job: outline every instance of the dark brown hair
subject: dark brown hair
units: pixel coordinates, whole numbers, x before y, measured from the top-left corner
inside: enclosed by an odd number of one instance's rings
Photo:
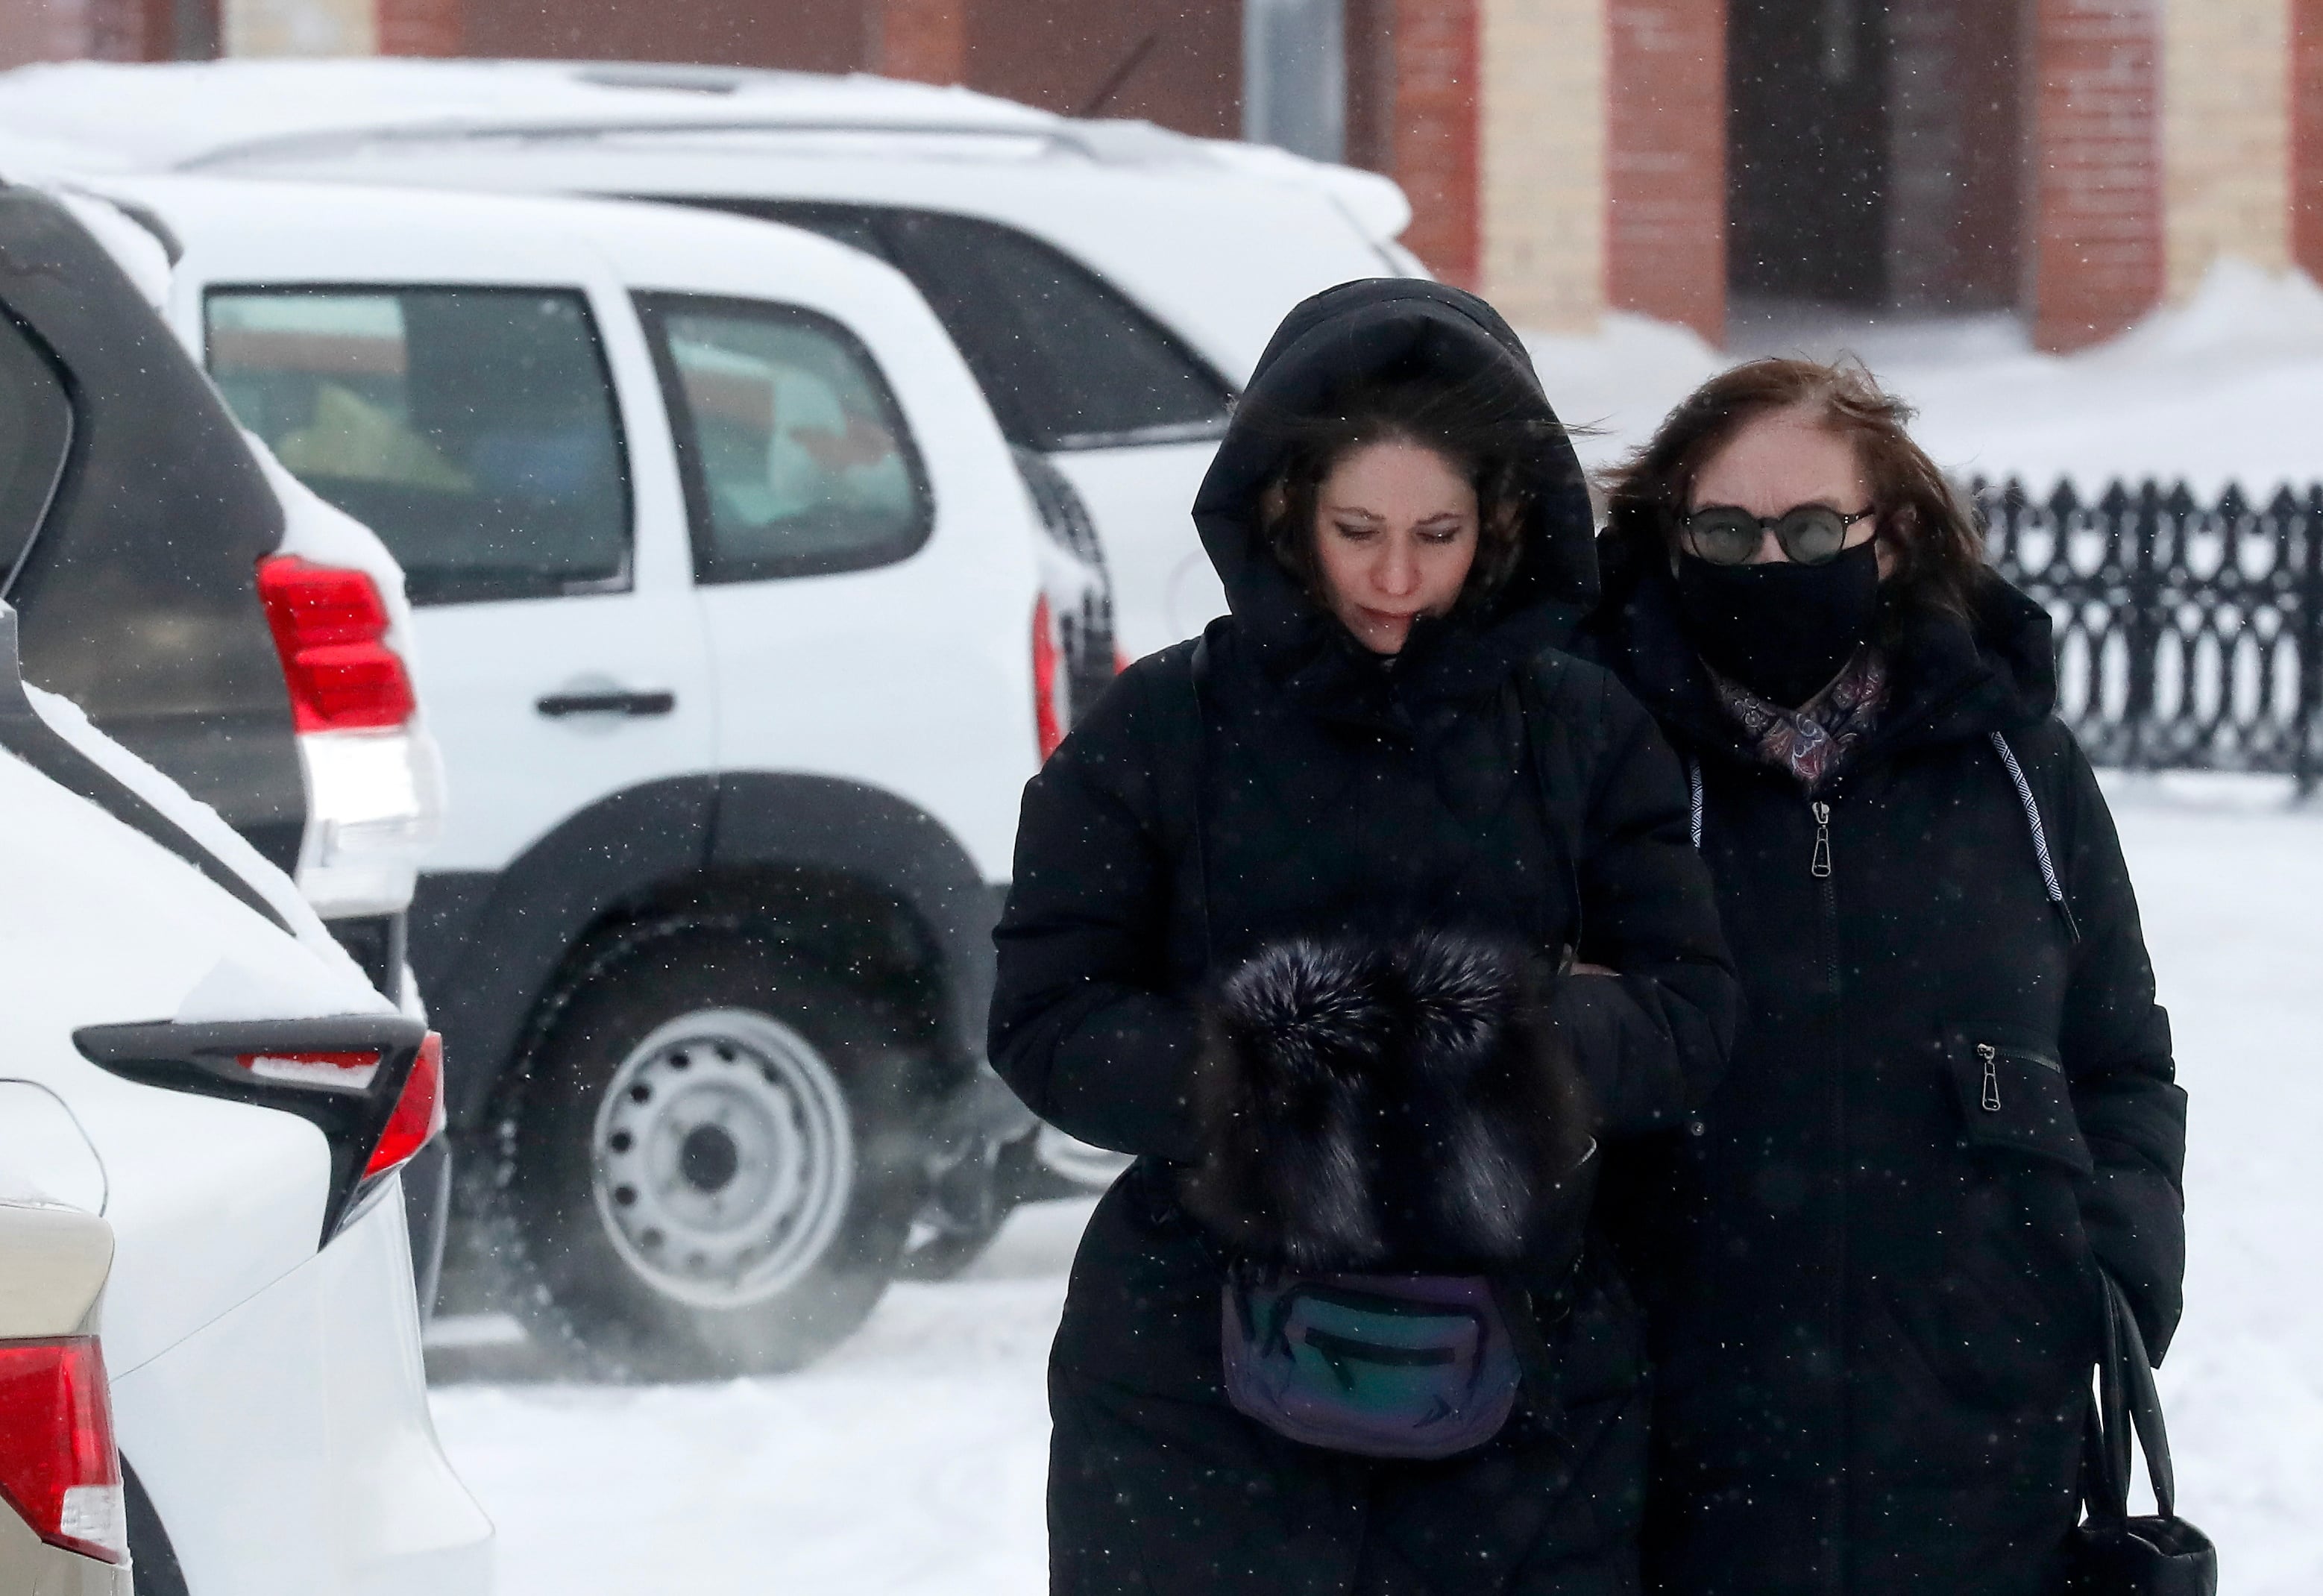
[[[1538,397],[1512,372],[1490,371],[1456,381],[1422,375],[1349,383],[1311,414],[1290,416],[1246,410],[1238,421],[1259,428],[1283,446],[1282,461],[1259,498],[1260,529],[1272,555],[1318,603],[1325,600],[1315,535],[1320,486],[1345,454],[1374,443],[1406,440],[1443,454],[1468,481],[1478,496],[1479,545],[1458,604],[1465,611],[1487,603],[1512,574],[1521,555],[1525,526],[1541,495],[1540,463],[1560,430]]]
[[[1976,590],[1988,579],[1982,535],[1972,513],[1935,463],[1905,431],[1913,409],[1881,389],[1869,371],[1858,364],[1767,357],[1736,366],[1705,382],[1670,413],[1651,440],[1614,472],[1607,483],[1609,554],[1624,570],[1643,571],[1649,562],[1666,560],[1701,470],[1749,423],[1769,414],[1804,406],[1828,428],[1853,444],[1878,518],[1877,535],[1893,562],[1882,592],[1891,616],[1930,610],[1968,620]]]

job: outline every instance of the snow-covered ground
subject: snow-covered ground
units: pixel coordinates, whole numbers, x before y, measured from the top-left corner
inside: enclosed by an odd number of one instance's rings
[[[858,1339],[813,1371],[786,1379],[653,1390],[454,1385],[434,1392],[436,1421],[453,1459],[498,1523],[502,1596],[574,1596],[636,1591],[776,1591],[850,1596],[1021,1596],[1044,1589],[1042,1491],[1046,1428],[1042,1372],[1084,1205],[1049,1205],[1021,1214],[970,1280],[895,1289]],[[2182,1509],[2220,1543],[2227,1596],[2312,1596],[2323,1580],[2323,1290],[2313,1235],[2323,1201],[2323,810],[2287,811],[2279,787],[2250,781],[2145,778],[2116,783],[2113,790],[2192,1103],[2188,1318],[2162,1378],[2178,1452]]]

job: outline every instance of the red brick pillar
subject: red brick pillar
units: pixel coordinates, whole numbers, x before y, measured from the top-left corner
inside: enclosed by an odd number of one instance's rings
[[[175,14],[170,0],[87,0],[77,19],[67,13],[61,18],[51,9],[50,42],[69,47],[51,55],[84,55],[100,60],[137,61],[174,60]]]
[[[969,77],[969,0],[870,0],[869,14],[872,69],[885,76],[941,84],[963,83]]]
[[[1389,173],[1400,184],[1413,206],[1414,218],[1401,241],[1437,275],[1464,288],[1476,288],[1481,273],[1479,120],[1479,0],[1394,0],[1391,46],[1393,92],[1388,142]]]
[[[1713,344],[1722,341],[1726,316],[1727,116],[1726,0],[1608,0],[1607,299],[1610,305],[1688,326]]]
[[[2159,100],[2160,14],[2157,0],[2034,0],[2030,244],[2033,336],[2038,348],[2061,352],[2099,342],[2128,327],[2155,305],[2162,288],[2163,255]]]
[[[2291,124],[2291,243],[2293,261],[2310,275],[2323,280],[2323,0],[2292,0],[2290,102]]]
[[[456,57],[464,53],[466,0],[377,0],[378,52],[383,56]]]

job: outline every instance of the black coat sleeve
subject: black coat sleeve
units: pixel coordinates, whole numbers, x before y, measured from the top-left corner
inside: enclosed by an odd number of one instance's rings
[[[1118,1151],[1190,1162],[1199,1155],[1185,1087],[1199,1039],[1193,1005],[1170,991],[1165,939],[1171,917],[1171,866],[1159,822],[1161,806],[1151,752],[1152,682],[1157,669],[1185,669],[1180,650],[1170,650],[1122,676],[1027,785],[1024,795],[1010,892],[996,931],[997,970],[987,1049],[994,1067],[1031,1109],[1070,1135]]]
[[[1564,982],[1554,1008],[1596,1097],[1601,1130],[1618,1136],[1676,1125],[1706,1099],[1724,1069],[1739,1017],[1740,989],[1721,930],[1713,885],[1689,834],[1687,788],[1679,764],[1648,713],[1616,680],[1598,674],[1596,713],[1605,731],[1589,781],[1578,869],[1584,927],[1577,958],[1620,972],[1616,977],[1577,976]]]
[[[2176,1085],[2168,1015],[2159,1004],[2135,898],[2109,811],[2087,759],[2060,727],[2053,731],[2068,760],[2063,884],[2081,936],[2071,959],[2060,1044],[2079,1122],[2097,1165],[2080,1197],[2083,1223],[2097,1259],[2127,1290],[2153,1356],[2160,1357],[2176,1327],[2182,1304],[2184,1243],[2182,1179],[2186,1122],[2186,1094]]]

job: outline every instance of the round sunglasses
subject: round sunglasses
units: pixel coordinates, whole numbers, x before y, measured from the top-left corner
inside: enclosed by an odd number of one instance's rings
[[[1820,565],[1836,557],[1844,548],[1848,528],[1877,513],[1877,506],[1847,515],[1823,504],[1799,505],[1777,517],[1762,518],[1733,506],[1710,506],[1681,518],[1679,522],[1693,552],[1711,564],[1734,566],[1749,563],[1761,546],[1763,533],[1771,530],[1787,559],[1800,565]]]

